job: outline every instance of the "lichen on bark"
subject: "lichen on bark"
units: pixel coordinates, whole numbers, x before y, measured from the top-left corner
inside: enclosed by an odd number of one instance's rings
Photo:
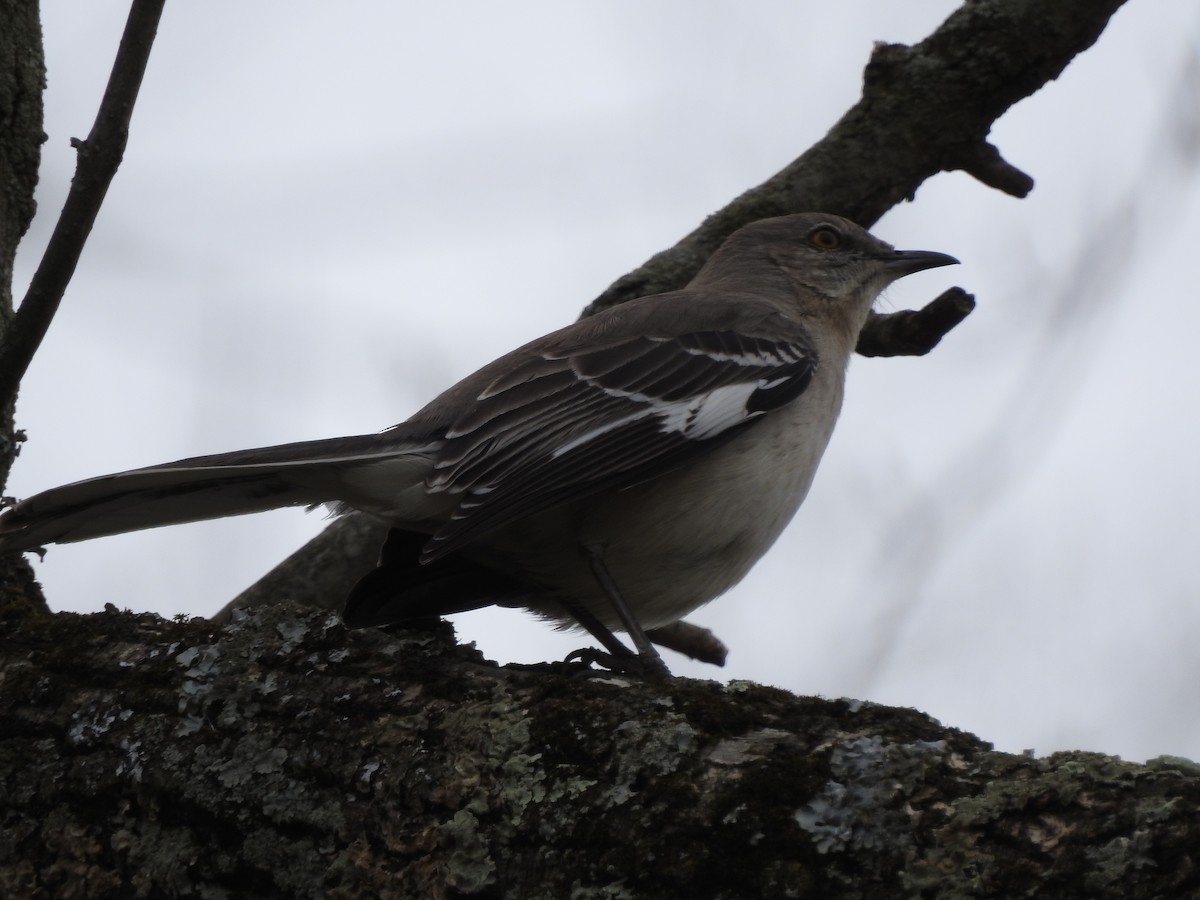
[[[742,682],[634,682],[560,666],[498,667],[455,643],[449,625],[421,631],[347,631],[330,612],[286,604],[240,613],[225,627],[118,612],[28,620],[0,644],[0,698],[0,895],[58,897],[73,888],[91,896],[697,897],[1006,896],[1041,885],[1059,885],[1057,896],[1177,896],[1200,887],[1194,864],[1200,841],[1200,766],[1171,758],[1141,766],[1096,754],[1010,755],[913,711],[842,700],[803,698]]]

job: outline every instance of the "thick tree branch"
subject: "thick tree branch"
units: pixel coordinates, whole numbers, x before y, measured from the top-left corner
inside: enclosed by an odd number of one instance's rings
[[[45,72],[36,2],[32,0],[0,0],[0,20],[5,24],[0,39],[0,145],[0,292],[0,330],[8,329],[13,309],[11,290],[16,249],[31,223],[36,207],[33,195],[36,187],[41,145],[44,141],[41,95],[45,85]]]
[[[56,312],[74,271],[110,184],[123,157],[130,119],[148,60],[165,0],[134,0],[95,123],[86,141],[72,140],[78,154],[77,168],[68,197],[22,304],[0,338],[0,404],[12,403],[19,385]]]
[[[727,686],[684,679],[651,685],[494,666],[454,643],[449,625],[429,631],[347,631],[329,614],[286,605],[253,610],[219,632],[201,620],[184,623],[118,613],[33,619],[0,641],[0,897],[170,897],[655,898],[1111,898],[1190,897],[1200,892],[1200,766],[1167,757],[1143,766],[1098,754],[1009,755],[912,710],[810,698],[742,683]]]
[[[36,0],[0,0],[0,125],[0,338],[11,329],[13,318],[12,281],[16,251],[32,220],[36,206],[34,197],[42,143],[45,139],[41,95],[45,85],[45,72]],[[23,436],[17,433],[13,422],[14,396],[0,393],[0,490],[7,482],[7,477]]]
[[[387,526],[357,511],[340,518],[227,604],[212,620],[221,623],[227,622],[234,609],[289,599],[315,606],[339,609],[355,584],[378,564],[380,550],[389,530]]]
[[[0,337],[10,331],[13,320],[12,280],[17,247],[28,229],[36,208],[34,197],[42,144],[45,140],[41,96],[45,86],[45,71],[37,2],[33,0],[0,0]],[[5,620],[49,611],[27,560],[12,553],[0,561],[0,630]],[[14,419],[15,396],[0,394],[0,489],[4,486],[24,435],[16,430]]]

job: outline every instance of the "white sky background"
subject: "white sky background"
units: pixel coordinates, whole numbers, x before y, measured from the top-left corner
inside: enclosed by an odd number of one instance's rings
[[[23,387],[17,418],[30,437],[8,487],[17,497],[83,477],[209,452],[377,430],[404,419],[440,389],[515,345],[565,323],[611,282],[807,149],[855,102],[873,40],[914,43],[932,31],[958,1],[553,3],[317,4],[210,2],[169,4],[135,114],[129,148],[57,320]],[[1200,316],[1193,264],[1200,240],[1196,129],[1189,161],[1180,156],[1179,124],[1200,107],[1194,68],[1190,99],[1179,94],[1186,59],[1200,55],[1200,15],[1191,3],[1133,0],[1063,76],[999,120],[991,139],[1038,183],[1022,202],[956,174],[938,176],[872,230],[901,248],[950,251],[965,264],[908,278],[885,297],[885,310],[919,306],[953,283],[977,294],[979,309],[925,359],[853,360],[844,414],[809,500],[779,544],[739,588],[688,618],[713,628],[732,648],[724,671],[668,657],[677,674],[752,679],[792,690],[916,707],[1010,750],[1096,749],[1136,759],[1166,753],[1200,757],[1198,551],[1200,434],[1195,342]],[[108,602],[138,610],[209,615],[327,523],[318,515],[286,511],[53,548],[37,571],[55,608],[91,611]],[[127,11],[125,0],[44,4],[49,86],[39,217],[18,258],[17,295],[22,292],[66,193],[75,158],[67,140],[89,132]],[[507,609],[456,616],[460,636],[499,661],[556,659],[588,641]]]

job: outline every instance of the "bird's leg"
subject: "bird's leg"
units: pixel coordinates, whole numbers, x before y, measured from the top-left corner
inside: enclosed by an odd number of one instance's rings
[[[563,605],[568,613],[598,641],[605,647],[608,652],[589,647],[573,651],[563,661],[564,666],[574,662],[582,662],[586,665],[598,665],[614,673],[631,674],[640,674],[642,670],[639,656],[627,647],[602,623],[586,608],[572,602],[563,601]]]
[[[586,608],[572,602],[564,602],[563,604],[569,614],[595,638],[613,657],[628,658],[636,658],[637,654],[628,648],[602,623]]]
[[[670,673],[661,657],[648,638],[625,601],[618,586],[603,561],[603,546],[591,544],[584,546],[594,576],[609,600],[634,644],[643,674],[649,677],[669,677]],[[610,631],[588,614],[597,626],[607,633],[613,642],[625,649]],[[611,645],[585,622],[580,622],[611,650]]]

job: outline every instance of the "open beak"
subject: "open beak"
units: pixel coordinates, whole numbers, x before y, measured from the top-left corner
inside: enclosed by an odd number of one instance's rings
[[[959,260],[947,254],[931,251],[894,251],[894,253],[884,257],[886,268],[896,278],[928,269],[955,264],[959,264]]]

